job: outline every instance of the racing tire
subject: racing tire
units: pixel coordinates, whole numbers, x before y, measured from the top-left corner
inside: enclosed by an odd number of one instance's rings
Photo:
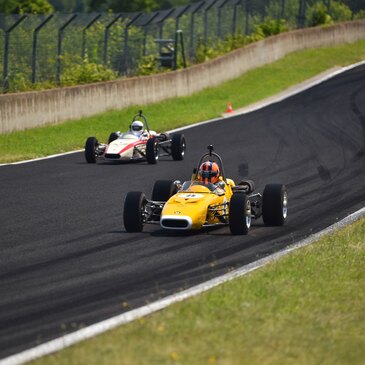
[[[141,232],[143,229],[144,222],[142,213],[145,205],[147,201],[144,193],[140,192],[136,192],[132,191],[127,193],[124,203],[124,209],[123,216],[124,226],[127,232]]]
[[[152,193],[152,201],[159,201],[164,202],[168,201],[170,197],[177,193],[177,188],[173,181],[169,180],[157,180],[154,185]]]
[[[148,163],[151,164],[156,164],[158,160],[159,151],[158,140],[155,138],[149,138],[146,145],[146,158]]]
[[[86,140],[85,149],[85,158],[88,163],[96,163],[96,149],[98,145],[98,140],[94,137],[90,137]]]
[[[233,235],[247,235],[251,224],[251,204],[246,194],[241,193],[237,193],[232,195],[229,206],[229,224],[230,230]]]
[[[255,189],[255,185],[254,181],[250,180],[241,180],[238,184],[238,186],[243,187],[244,190],[246,194],[248,194],[252,193]]]
[[[170,138],[169,134],[167,133],[160,133],[157,137],[159,141],[164,142],[169,140]]]
[[[185,138],[183,134],[176,134],[172,136],[171,145],[171,155],[172,153],[173,160],[183,160],[184,158],[186,147],[186,142]]]
[[[109,137],[108,141],[108,145],[109,144],[115,140],[119,138],[119,137],[118,133],[114,132],[112,132]]]
[[[267,184],[264,189],[262,201],[262,213],[263,221],[266,226],[283,226],[287,217],[287,191],[285,185],[279,184]]]

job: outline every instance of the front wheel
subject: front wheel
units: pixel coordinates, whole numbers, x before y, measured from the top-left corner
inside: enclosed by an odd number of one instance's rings
[[[86,142],[85,147],[85,158],[88,163],[96,163],[96,151],[98,144],[98,140],[94,137],[89,137]]]
[[[262,203],[262,213],[264,224],[268,226],[282,226],[287,218],[287,201],[288,203],[287,191],[285,185],[277,184],[266,184],[263,194]]]
[[[116,132],[112,132],[109,137],[108,140],[108,144],[109,144],[119,138],[119,134]]]
[[[158,140],[155,138],[149,138],[146,145],[146,158],[148,163],[151,164],[156,164],[158,160],[159,148],[158,144]]]
[[[247,235],[251,224],[251,205],[249,200],[246,194],[241,193],[237,193],[232,195],[229,206],[229,226],[232,234],[237,235]]]
[[[125,199],[124,206],[123,219],[125,228],[127,232],[142,232],[145,218],[145,208],[147,200],[144,193],[140,192],[128,192]]]
[[[171,153],[174,160],[183,160],[185,153],[186,147],[186,143],[185,138],[183,134],[176,134],[172,136],[171,145]]]

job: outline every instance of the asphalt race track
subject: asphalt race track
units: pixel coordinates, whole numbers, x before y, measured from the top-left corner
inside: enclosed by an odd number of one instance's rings
[[[0,359],[88,325],[142,305],[227,272],[280,249],[328,226],[365,205],[365,66],[361,66],[284,101],[250,114],[231,118],[185,130],[188,148],[185,160],[180,163],[165,159],[154,166],[144,163],[115,165],[103,162],[92,166],[86,163],[81,153],[25,164],[0,167]],[[257,191],[261,192],[266,183],[283,183],[287,185],[289,197],[289,216],[285,227],[265,227],[260,220],[254,222],[248,236],[231,236],[228,227],[207,230],[193,234],[164,232],[157,226],[149,226],[140,234],[126,234],[122,222],[122,207],[126,192],[132,190],[145,191],[149,197],[156,179],[188,180],[197,161],[210,143],[223,158],[226,175],[236,181],[248,177],[256,182]],[[146,110],[151,126],[154,119]]]

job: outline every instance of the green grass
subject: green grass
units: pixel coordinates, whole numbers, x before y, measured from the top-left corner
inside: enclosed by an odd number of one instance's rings
[[[121,110],[104,113],[100,115],[60,124],[18,132],[0,135],[0,162],[11,162],[54,154],[83,148],[87,136],[95,136],[101,141],[106,141],[111,131],[127,129],[132,117],[139,109],[143,109],[144,113],[147,117],[152,129],[162,131],[216,117],[222,114],[227,109],[227,102],[231,102],[234,109],[245,106],[269,96],[273,95],[289,87],[305,80],[336,65],[342,66],[357,62],[365,59],[365,40],[356,43],[330,48],[308,50],[291,54],[272,64],[249,71],[235,80],[224,83],[218,87],[207,89],[192,96],[167,100],[159,103],[141,106],[137,106]]]
[[[224,284],[208,292],[172,306],[162,311],[128,324],[52,355],[33,361],[33,365],[71,364],[106,365],[154,365],[175,364],[198,365],[204,364],[239,365],[243,364],[258,365],[272,364],[321,365],[359,365],[365,363],[365,269],[365,217],[351,225],[256,271],[243,277]]]

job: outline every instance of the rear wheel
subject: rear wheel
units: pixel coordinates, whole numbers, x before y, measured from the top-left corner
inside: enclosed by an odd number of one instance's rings
[[[119,137],[118,133],[114,132],[112,132],[109,137],[108,141],[108,145],[109,144],[115,140],[119,138]]]
[[[89,137],[86,142],[85,147],[85,158],[88,163],[95,163],[96,161],[96,151],[98,144],[98,140],[94,137]]]
[[[282,226],[284,223],[287,216],[287,191],[285,185],[277,184],[266,184],[263,194],[262,203],[262,213],[264,224],[268,226]]]
[[[157,180],[154,185],[154,187],[152,193],[152,200],[155,201],[160,201],[165,202],[172,196],[177,193],[177,188],[173,181],[167,180]]]
[[[242,187],[246,194],[251,194],[255,189],[255,185],[254,181],[250,180],[241,180],[238,185],[238,186]]]
[[[229,223],[230,229],[232,234],[237,235],[247,235],[249,229],[251,225],[251,205],[249,200],[246,194],[241,193],[237,193],[232,195],[229,206]]]
[[[186,148],[186,143],[185,138],[183,134],[176,134],[172,136],[171,147],[171,153],[174,160],[183,160]]]
[[[124,204],[124,208],[123,217],[125,229],[129,232],[141,232],[143,228],[144,222],[144,212],[145,206],[147,201],[144,193],[140,192],[128,192]]]
[[[146,145],[146,158],[148,163],[151,164],[156,164],[158,160],[158,155],[159,151],[158,140],[155,138],[149,138]]]

